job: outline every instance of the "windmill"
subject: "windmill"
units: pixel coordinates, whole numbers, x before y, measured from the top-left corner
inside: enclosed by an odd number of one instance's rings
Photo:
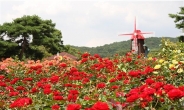
[[[134,32],[133,33],[125,34],[120,34],[119,36],[131,35],[131,50],[135,51],[134,52],[134,53],[138,53],[139,54],[144,53],[143,44],[144,46],[144,39],[145,39],[143,35],[144,34],[153,34],[149,32],[141,32],[141,30],[137,30],[136,27],[136,19],[135,17],[134,28]]]

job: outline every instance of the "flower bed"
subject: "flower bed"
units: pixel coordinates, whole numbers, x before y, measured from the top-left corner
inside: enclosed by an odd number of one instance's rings
[[[168,41],[163,41],[162,48],[158,55],[147,59],[140,55],[135,55],[131,53],[128,53],[124,56],[115,55],[111,58],[102,58],[96,54],[92,56],[88,53],[82,53],[80,62],[69,62],[67,59],[46,61],[21,61],[9,58],[1,62],[0,63],[0,108],[5,109],[16,109],[45,110],[49,109],[56,110],[64,109],[69,110],[115,110],[128,109],[126,110],[139,109],[162,109],[176,109],[181,110],[184,102],[184,81],[183,77],[184,61],[183,44],[174,44]],[[178,48],[174,48],[175,45]]]

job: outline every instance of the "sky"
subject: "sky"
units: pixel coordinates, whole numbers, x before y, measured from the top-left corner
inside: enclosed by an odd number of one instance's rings
[[[136,17],[137,24],[137,28],[143,32],[153,32],[153,34],[143,36],[146,38],[151,37],[175,37],[181,35],[181,31],[175,27],[174,19],[170,18],[168,15],[169,13],[176,14],[180,11],[180,7],[184,6],[184,0],[173,1],[169,0],[133,0],[0,0],[0,23],[1,25],[6,22],[12,22],[14,19],[19,18],[25,15],[37,15],[43,19],[51,19],[53,23],[56,23],[56,28],[62,32],[63,40],[65,45],[84,46],[89,47],[93,47],[102,46],[106,44],[110,44],[114,42],[117,42],[129,40],[132,36],[119,36],[119,34],[132,33],[134,29],[134,18]]]

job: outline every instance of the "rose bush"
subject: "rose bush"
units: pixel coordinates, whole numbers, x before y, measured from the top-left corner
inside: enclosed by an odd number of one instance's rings
[[[50,109],[55,110],[110,110],[123,109],[127,110],[148,109],[155,110],[159,109],[161,110],[166,109],[170,110],[175,109],[181,110],[184,105],[184,78],[183,80],[184,72],[184,45],[181,43],[173,43],[167,40],[163,40],[161,49],[157,55],[153,57],[151,55],[147,60],[141,55],[135,55],[130,52],[123,56],[115,55],[111,58],[101,58],[98,54],[92,55],[85,53],[81,55],[81,60],[77,62],[69,62],[66,58],[47,61],[34,61],[30,60],[24,61],[9,58],[0,62],[0,109],[11,109],[50,110]]]

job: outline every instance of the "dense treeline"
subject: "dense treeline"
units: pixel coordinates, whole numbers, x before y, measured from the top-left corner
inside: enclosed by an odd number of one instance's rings
[[[130,51],[130,47],[131,43],[129,39],[128,41],[115,42],[110,44],[106,44],[102,46],[92,47],[85,47],[71,46],[74,48],[78,50],[82,53],[84,52],[88,52],[93,55],[94,54],[98,53],[100,56],[105,57],[109,57],[114,55],[115,54],[123,55],[124,54],[128,51]],[[161,39],[168,39],[173,42],[177,42],[178,40],[177,38],[165,37],[149,37],[151,38],[146,38],[145,40],[145,44],[150,48],[151,52],[153,52],[158,51],[159,47],[159,46],[161,43]]]

